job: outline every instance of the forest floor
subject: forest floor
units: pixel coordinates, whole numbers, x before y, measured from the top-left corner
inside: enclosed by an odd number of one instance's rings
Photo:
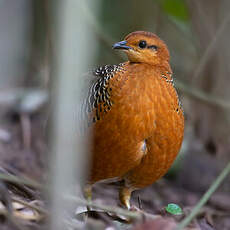
[[[177,224],[188,214],[219,173],[223,167],[224,163],[219,161],[218,157],[208,153],[204,153],[196,147],[190,147],[179,161],[179,162],[170,173],[153,185],[145,189],[134,192],[131,200],[132,204],[139,208],[143,214],[141,219],[129,219],[104,211],[98,209],[87,213],[87,218],[81,218],[85,212],[85,208],[81,211],[77,211],[76,219],[69,225],[69,229],[83,229],[87,226],[90,229],[133,229],[137,230],[141,229],[168,230],[174,229]],[[10,173],[18,177],[25,176],[37,181],[41,182],[45,180],[46,176],[45,172],[47,168],[47,140],[43,123],[44,119],[44,112],[40,112],[29,116],[15,113],[6,109],[1,111],[0,136],[0,171],[1,175]],[[8,182],[3,179],[0,183],[0,229],[47,229],[47,219],[46,217],[47,209],[45,200],[38,190],[24,186],[19,183]],[[230,230],[230,179],[228,178],[214,194],[198,215],[186,229],[192,229],[211,230],[215,229],[220,230]],[[117,207],[119,206],[118,197],[118,192],[116,186],[111,186],[99,184],[94,187],[93,200],[95,203]],[[170,203],[174,203],[180,206],[183,210],[183,214],[178,216],[171,215],[165,211],[165,207]],[[46,210],[43,214],[36,207]],[[194,142],[192,146],[199,146],[199,143]]]

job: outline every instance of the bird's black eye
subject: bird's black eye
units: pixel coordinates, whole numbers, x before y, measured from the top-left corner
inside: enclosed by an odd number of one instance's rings
[[[141,49],[142,49],[146,48],[147,44],[145,40],[141,40],[138,45]]]

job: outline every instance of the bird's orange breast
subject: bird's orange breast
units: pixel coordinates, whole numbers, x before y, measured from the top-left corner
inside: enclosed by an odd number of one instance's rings
[[[183,113],[180,107],[176,92],[173,86],[171,77],[168,69],[164,67],[156,67],[146,64],[138,64],[126,62],[122,67],[122,71],[119,71],[110,78],[106,86],[109,93],[109,107],[103,102],[97,104],[98,108],[93,110],[93,115],[98,117],[97,121],[92,125],[93,137],[91,148],[92,155],[91,174],[91,182],[93,183],[97,181],[116,177],[121,178],[126,178],[129,184],[134,187],[142,187],[152,183],[166,172],[175,158],[180,148],[183,137],[184,122]]]

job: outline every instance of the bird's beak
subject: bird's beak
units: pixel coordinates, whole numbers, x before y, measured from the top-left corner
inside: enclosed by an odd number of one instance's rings
[[[114,49],[122,49],[127,50],[131,49],[131,47],[126,45],[127,43],[127,41],[121,41],[116,43],[111,47]]]

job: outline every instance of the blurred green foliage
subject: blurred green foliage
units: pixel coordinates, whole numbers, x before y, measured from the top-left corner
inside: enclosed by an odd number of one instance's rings
[[[180,20],[186,22],[188,21],[189,17],[188,13],[188,9],[187,8],[184,0],[157,0],[159,4],[160,4],[162,8],[165,12],[167,14],[173,17],[178,20]]]

